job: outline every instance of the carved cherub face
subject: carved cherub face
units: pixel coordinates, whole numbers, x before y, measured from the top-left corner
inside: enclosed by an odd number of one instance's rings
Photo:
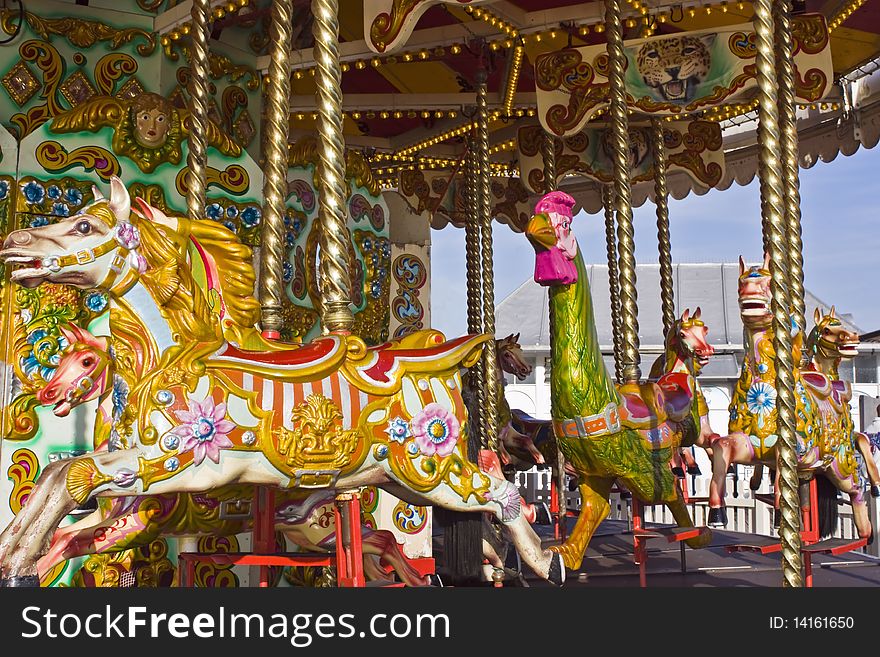
[[[147,109],[145,108],[136,110],[135,119],[135,138],[140,145],[149,148],[159,148],[165,144],[170,126],[170,118],[165,111],[159,108],[155,108]]]

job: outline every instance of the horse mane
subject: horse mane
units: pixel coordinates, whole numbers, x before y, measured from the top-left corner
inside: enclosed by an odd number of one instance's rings
[[[260,319],[260,304],[254,297],[256,277],[252,261],[252,251],[250,247],[241,242],[238,236],[221,224],[210,220],[189,221],[181,218],[181,222],[186,221],[189,233],[216,263],[223,265],[216,267],[219,277],[222,299],[227,312],[234,323],[246,328],[254,327]]]
[[[215,340],[221,336],[216,317],[211,312],[204,294],[195,281],[185,259],[180,242],[174,235],[168,235],[169,229],[149,221],[138,221],[141,239],[138,251],[145,259],[149,268],[139,278],[162,310],[175,336],[202,341]]]

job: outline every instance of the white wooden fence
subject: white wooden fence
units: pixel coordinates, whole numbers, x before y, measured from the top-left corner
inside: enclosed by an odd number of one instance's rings
[[[773,521],[773,508],[756,499],[748,484],[754,469],[749,466],[737,466],[736,475],[728,473],[726,485],[726,504],[728,508],[728,522],[726,529],[732,531],[769,536],[777,536]],[[517,474],[517,483],[525,500],[529,502],[543,502],[549,506],[551,474],[550,469],[534,469]],[[708,498],[710,465],[701,450],[697,450],[696,457],[703,474],[697,477],[687,476],[689,496],[699,498]],[[839,506],[839,521],[834,537],[853,538],[858,536],[852,517],[851,508],[847,503]],[[631,507],[629,501],[615,492],[610,498],[611,506],[610,518],[631,522]],[[666,506],[658,505],[645,508],[645,521],[666,524],[676,524]],[[708,516],[708,504],[704,502],[690,503],[690,511],[696,525],[706,525]],[[880,528],[880,504],[868,496],[869,513],[876,532]],[[580,510],[581,502],[578,490],[565,492],[569,510]],[[864,550],[869,555],[880,558],[880,540],[876,540]],[[759,493],[771,493],[769,477],[766,471]]]

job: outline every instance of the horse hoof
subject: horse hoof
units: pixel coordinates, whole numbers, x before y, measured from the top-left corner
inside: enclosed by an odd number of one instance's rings
[[[675,466],[676,467],[672,467],[672,472],[675,477],[680,479],[684,479],[685,475],[684,471],[681,467]]]
[[[690,475],[695,476],[699,476],[702,474],[701,470],[698,465],[694,464],[693,466],[688,466],[687,469],[687,473]]]
[[[709,513],[707,525],[710,527],[715,528],[724,528],[727,523],[726,507],[719,507],[715,508],[710,508]]]
[[[562,556],[561,554],[555,553],[552,557],[547,579],[551,583],[557,586],[562,586],[565,581],[565,567]]]
[[[876,498],[880,497],[880,485],[872,484],[871,487],[871,495]]]
[[[0,588],[36,588],[40,587],[40,581],[38,575],[30,575],[26,576],[13,576],[0,579]]]

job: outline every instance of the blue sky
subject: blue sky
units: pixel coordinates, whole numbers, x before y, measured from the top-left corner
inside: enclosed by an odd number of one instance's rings
[[[818,162],[812,169],[800,171],[806,287],[821,300],[836,305],[839,312],[852,313],[855,324],[865,331],[880,329],[880,304],[878,300],[880,241],[877,205],[877,173],[880,168],[880,149],[861,150],[849,157],[840,155],[831,163]],[[670,199],[670,218],[673,260],[677,262],[735,262],[741,253],[749,262],[762,259],[758,178],[745,188],[734,184],[726,191],[713,190],[701,197],[692,195],[680,201]],[[450,336],[466,332],[464,231],[449,227],[432,233],[432,325]],[[502,225],[495,224],[495,288],[497,304],[533,274],[534,253],[525,237]],[[574,229],[587,262],[606,263],[603,216],[581,213],[575,218]],[[637,262],[656,262],[657,254],[654,206],[649,202],[635,210],[636,254]]]

